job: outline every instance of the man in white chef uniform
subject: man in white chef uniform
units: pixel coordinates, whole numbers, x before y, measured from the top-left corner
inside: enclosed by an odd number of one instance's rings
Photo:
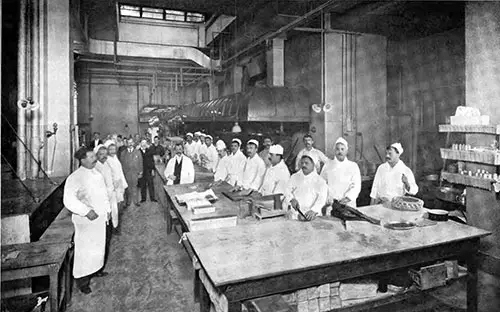
[[[321,165],[327,163],[329,159],[323,152],[315,148],[314,147],[314,140],[310,134],[306,134],[303,138],[303,143],[304,141],[305,148],[301,150],[298,154],[296,159],[295,170],[300,172],[301,162],[302,156],[306,155],[310,155],[314,159],[319,160],[315,164],[316,170],[319,175],[321,169]]]
[[[326,203],[328,192],[328,188],[326,182],[317,172],[314,164],[319,161],[312,155],[305,155],[300,158],[301,170],[292,175],[287,185],[284,202],[284,207],[289,207],[289,215],[291,219],[304,219],[298,211],[299,209],[305,217],[309,221],[314,219],[316,215],[321,213],[322,209]]]
[[[269,156],[268,156],[271,166],[267,168],[264,176],[262,185],[259,189],[259,193],[260,193],[264,196],[275,194],[285,194],[287,184],[290,179],[290,174],[288,169],[286,165],[283,160],[283,154],[284,150],[281,145],[271,145],[269,148]]]
[[[247,158],[243,170],[241,183],[235,188],[238,190],[244,189],[249,190],[253,190],[257,191],[260,187],[265,173],[266,167],[264,162],[261,157],[257,154],[259,143],[256,139],[252,139],[248,141],[246,146],[247,150]]]
[[[206,148],[205,153],[206,158],[204,167],[213,172],[215,172],[219,157],[218,154],[216,147],[213,144],[213,138],[210,134],[205,137]]]
[[[90,280],[93,275],[98,277],[107,275],[105,271],[100,271],[104,264],[106,239],[106,224],[109,220],[111,210],[108,193],[104,178],[95,168],[97,160],[94,152],[87,148],[81,148],[75,154],[75,158],[79,160],[81,166],[70,175],[65,181],[63,200],[65,207],[72,212],[72,219],[75,229],[74,241],[75,247],[73,274],[77,286],[83,293],[87,294],[91,292],[90,284]]]
[[[352,207],[356,207],[356,201],[361,189],[361,176],[358,164],[347,159],[348,143],[344,138],[340,137],[335,143],[335,158],[326,163],[321,172],[321,177],[323,177],[327,183],[328,187],[328,197],[327,204],[332,204],[334,200],[338,200],[342,204],[348,205]]]
[[[386,148],[386,162],[379,166],[376,172],[370,196],[372,205],[389,202],[396,196],[404,196],[405,194],[414,195],[418,192],[418,187],[415,181],[415,178],[410,168],[408,168],[400,158],[400,155],[404,152],[402,145],[399,143],[394,143]]]
[[[181,143],[177,143],[174,148],[175,156],[170,159],[167,164],[164,174],[167,179],[167,185],[187,184],[194,183],[194,179],[195,175],[194,168],[193,164],[190,158],[183,154],[183,146]]]
[[[112,171],[113,183],[115,190],[117,205],[117,210],[116,215],[112,215],[112,219],[114,230],[114,234],[120,235],[119,220],[119,212],[123,205],[125,189],[128,187],[123,171],[121,163],[118,158],[117,153],[117,146],[114,141],[108,139],[104,144],[107,148],[108,152],[107,163],[110,167]]]
[[[215,182],[220,181],[226,181],[226,183],[229,179],[230,159],[227,155],[226,149],[226,145],[223,140],[218,140],[216,144],[216,147],[218,155],[218,162],[215,170],[214,179]]]
[[[197,152],[198,146],[196,142],[194,141],[193,140],[193,134],[191,133],[187,133],[186,136],[186,141],[184,145],[184,153],[194,162],[196,162],[198,157]]]
[[[241,183],[241,181],[246,160],[246,156],[242,153],[240,148],[242,143],[240,139],[236,138],[233,138],[231,144],[231,152],[229,156],[230,163],[229,170],[229,179],[228,183],[234,186],[239,183]]]

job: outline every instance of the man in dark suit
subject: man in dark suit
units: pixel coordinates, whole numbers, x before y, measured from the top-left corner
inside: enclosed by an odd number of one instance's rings
[[[92,150],[93,149],[97,146],[101,144],[103,144],[103,142],[100,138],[100,133],[98,132],[94,132],[93,136],[93,140],[91,142],[89,146]]]
[[[129,206],[133,201],[136,206],[139,206],[138,199],[137,187],[139,178],[141,178],[143,174],[143,161],[141,152],[136,149],[134,140],[131,138],[127,140],[128,148],[120,154],[120,159],[122,167],[128,186],[126,190],[125,207]]]
[[[149,197],[152,202],[156,202],[155,198],[153,180],[154,161],[153,156],[153,149],[149,147],[146,139],[142,139],[140,145],[139,151],[140,151],[142,155],[143,165],[143,176],[139,181],[139,185],[141,189],[141,202],[146,202],[147,192],[149,189]]]

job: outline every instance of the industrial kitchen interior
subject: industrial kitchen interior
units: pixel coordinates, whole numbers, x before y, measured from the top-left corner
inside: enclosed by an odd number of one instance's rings
[[[3,0],[0,5],[2,25],[1,96],[1,311],[58,312],[130,311],[215,312],[298,312],[359,311],[500,312],[500,35],[500,1],[251,0]]]

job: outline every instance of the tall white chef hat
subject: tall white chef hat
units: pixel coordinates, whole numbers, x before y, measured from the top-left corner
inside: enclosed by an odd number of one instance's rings
[[[402,143],[397,142],[392,144],[391,143],[391,147],[392,147],[400,154],[402,154],[404,150],[401,144]]]
[[[342,137],[340,137],[336,140],[335,145],[337,145],[339,143],[343,144],[346,148],[348,148],[348,144],[347,140],[346,140]]]
[[[258,147],[259,147],[259,143],[258,141],[254,139],[250,139],[247,143],[248,144],[253,144],[257,146]]]
[[[108,148],[109,148],[110,145],[116,145],[115,141],[113,140],[107,140],[104,144],[105,147]]]
[[[224,150],[226,149],[226,145],[224,141],[220,140],[219,139],[216,143],[216,149],[219,150]]]
[[[278,144],[276,145],[271,145],[269,151],[270,154],[274,154],[283,155],[284,150],[282,146]]]
[[[237,142],[239,145],[240,147],[242,145],[242,141],[241,140],[237,138],[233,138],[231,142]]]
[[[98,144],[100,145],[95,146],[94,150],[92,151],[97,154],[98,150],[102,148],[106,148],[107,147],[103,144]]]

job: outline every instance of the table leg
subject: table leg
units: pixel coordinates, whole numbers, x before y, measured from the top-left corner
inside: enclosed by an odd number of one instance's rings
[[[200,312],[210,312],[210,307],[211,303],[209,295],[203,284],[204,283],[199,282],[198,285],[199,292],[199,296]],[[197,272],[198,274],[200,273],[198,272]]]
[[[240,302],[230,302],[228,308],[228,312],[241,312],[242,310],[242,306]]]
[[[167,226],[167,234],[171,234],[173,225],[173,219],[172,221],[171,211],[170,202],[168,198],[167,197],[165,208],[166,208]]]
[[[71,300],[72,292],[71,294],[72,280],[71,276],[72,278],[71,266],[73,258],[73,250],[71,247],[68,251],[67,258],[65,265],[64,272],[65,270],[65,305],[66,307]]]
[[[58,273],[59,271],[57,267],[51,267],[51,272],[49,276],[50,280],[49,292],[50,306],[50,311],[53,312],[57,312],[59,311],[59,307],[58,288]]]
[[[195,270],[194,281],[194,302],[199,302],[200,300],[200,284],[203,288],[203,286],[199,277],[199,270]]]
[[[477,289],[478,285],[478,267],[476,251],[474,251],[466,256],[466,261],[468,273],[467,276],[467,312],[477,312],[478,298],[478,293]]]

